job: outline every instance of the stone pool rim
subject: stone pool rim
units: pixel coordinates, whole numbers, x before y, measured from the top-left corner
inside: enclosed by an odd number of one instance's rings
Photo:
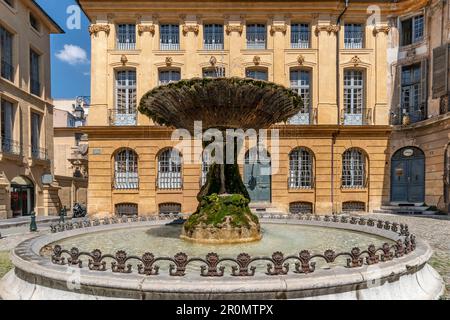
[[[11,259],[15,267],[0,282],[0,296],[4,299],[182,299],[291,299],[314,298],[359,299],[437,299],[442,294],[444,287],[442,279],[427,263],[432,254],[430,246],[420,239],[416,239],[416,249],[403,257],[395,258],[391,261],[354,268],[337,267],[327,270],[317,270],[309,274],[292,274],[271,276],[258,273],[252,277],[231,277],[207,278],[194,274],[183,277],[172,277],[168,275],[148,276],[135,273],[128,274],[114,273],[109,270],[102,272],[76,268],[81,276],[81,290],[69,290],[66,284],[71,281],[72,272],[68,272],[68,266],[54,265],[49,259],[38,255],[42,247],[62,239],[88,233],[133,227],[155,226],[166,224],[169,219],[146,221],[135,221],[116,224],[98,225],[87,228],[74,229],[40,236],[22,242],[11,252]],[[383,237],[395,241],[401,236],[396,232],[372,226],[319,220],[302,220],[291,217],[263,217],[260,222],[267,223],[305,225],[343,229],[362,232]]]

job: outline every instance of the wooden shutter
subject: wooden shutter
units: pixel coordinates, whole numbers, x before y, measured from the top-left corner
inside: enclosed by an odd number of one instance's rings
[[[433,49],[433,63],[432,86],[432,94],[433,100],[447,94],[448,83],[448,79],[449,57],[448,51],[449,44],[444,45]]]
[[[422,120],[427,119],[428,117],[427,111],[428,89],[428,61],[429,60],[425,59],[421,61],[421,82],[420,103],[420,109],[422,112],[421,117],[422,115]]]
[[[396,125],[400,124],[401,122],[401,82],[402,70],[402,66],[397,66],[395,69],[395,73],[393,81],[392,93],[391,116],[391,124]]]

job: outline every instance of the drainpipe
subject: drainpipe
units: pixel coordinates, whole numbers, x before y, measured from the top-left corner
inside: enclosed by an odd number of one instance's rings
[[[337,19],[336,26],[337,24],[336,43],[336,95],[337,117],[337,125],[340,126],[340,120],[341,116],[340,111],[340,29],[341,19],[347,10],[349,4],[349,0],[344,0],[344,10],[340,14]],[[337,213],[335,209],[334,200],[334,147],[337,133],[332,133],[331,154],[331,193],[332,215]]]

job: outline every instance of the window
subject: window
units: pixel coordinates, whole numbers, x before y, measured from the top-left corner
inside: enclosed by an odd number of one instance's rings
[[[158,176],[157,185],[159,189],[182,189],[182,174],[181,170],[182,166],[182,159],[180,153],[175,149],[167,149],[161,153],[158,157]]]
[[[221,67],[212,67],[208,68],[203,68],[202,73],[203,78],[212,78],[225,77],[225,68]]]
[[[167,24],[160,26],[160,49],[163,50],[178,50],[180,49],[179,42],[179,25]]]
[[[223,25],[217,24],[205,24],[204,27],[204,49],[207,50],[223,50],[224,46],[224,34]]]
[[[39,63],[40,57],[38,53],[31,49],[30,52],[30,89],[31,93],[35,95],[40,96],[40,68]]]
[[[308,24],[292,24],[291,27],[291,48],[309,48],[310,46],[310,29]]]
[[[39,22],[35,16],[31,13],[30,12],[29,19],[30,24],[35,30],[39,31]]]
[[[116,102],[114,118],[114,125],[135,125],[136,123],[136,81],[136,72],[133,70],[124,70],[116,72]]]
[[[302,98],[303,104],[301,111],[296,115],[289,120],[289,124],[310,124],[311,97],[310,92],[311,76],[311,72],[307,70],[300,70],[290,70],[290,79],[291,89],[295,90]]]
[[[363,25],[361,24],[345,24],[344,29],[344,48],[347,49],[360,49],[364,47],[363,43],[364,39],[364,34]]]
[[[13,134],[14,118],[13,111],[14,113],[13,104],[10,102],[2,99],[1,102],[0,118],[1,124],[0,123],[1,128],[1,132],[0,139],[1,142],[0,147],[0,152],[3,152],[15,154],[20,154],[21,150],[20,145],[15,141],[13,141]]]
[[[119,216],[137,216],[138,214],[138,205],[133,203],[121,203],[115,205],[115,214]]]
[[[401,43],[403,46],[413,44],[419,42],[423,40],[424,32],[424,15],[419,15],[414,17],[401,21]]]
[[[202,160],[202,164],[201,169],[202,170],[201,175],[201,186],[205,185],[205,184],[207,181],[207,177],[211,164],[212,164],[211,161],[212,160],[209,152],[203,152]]]
[[[342,170],[342,187],[347,188],[363,188],[365,185],[365,158],[363,154],[360,150],[354,148],[345,151],[343,155]]]
[[[159,84],[162,85],[172,82],[181,80],[181,75],[179,70],[160,70],[159,73]]]
[[[171,214],[180,214],[181,212],[181,204],[177,203],[162,203],[158,205],[159,209],[159,213],[160,215]]]
[[[246,31],[247,49],[265,49],[266,47],[266,26],[263,24],[248,24],[246,27]]]
[[[261,69],[246,69],[246,76],[247,78],[251,78],[257,80],[261,80],[268,81],[268,75],[267,70]]]
[[[41,121],[41,117],[39,114],[35,113],[31,113],[31,147],[32,157],[38,159],[46,159],[46,153],[45,149],[41,148],[40,145],[40,141]]]
[[[312,203],[308,202],[293,202],[289,204],[289,213],[294,214],[312,214],[313,212],[313,207]]]
[[[137,155],[133,150],[129,149],[125,149],[116,153],[115,157],[114,176],[114,189],[138,189],[139,182],[138,179],[138,159]]]
[[[4,2],[8,4],[10,7],[14,7],[13,4],[13,0],[4,0]]]
[[[117,26],[117,47],[115,47],[119,50],[134,50],[136,47],[136,26],[133,24],[121,24]]]
[[[307,149],[303,148],[298,148],[289,153],[289,180],[288,184],[290,189],[308,188],[312,188],[313,174],[313,161],[311,153]]]
[[[364,202],[354,201],[350,201],[342,203],[342,211],[345,212],[365,212],[365,204]]]
[[[344,75],[344,125],[363,125],[364,97],[364,79],[363,72],[358,70],[345,70]]]
[[[401,74],[401,115],[403,120],[407,116],[410,122],[412,123],[420,121],[426,118],[426,97],[427,95],[426,90],[426,62],[424,62],[402,67]],[[425,76],[422,76],[423,73]]]
[[[0,52],[1,58],[1,77],[2,77],[10,81],[13,81],[14,70],[13,65],[13,36],[11,33],[1,26],[0,27],[0,42],[1,54]]]

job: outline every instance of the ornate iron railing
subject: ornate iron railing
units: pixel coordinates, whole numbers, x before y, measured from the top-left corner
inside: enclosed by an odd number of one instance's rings
[[[357,224],[397,232],[401,237],[394,244],[384,243],[378,247],[372,244],[365,249],[355,247],[346,252],[336,252],[330,249],[326,250],[322,253],[313,253],[308,250],[300,250],[298,254],[292,255],[286,255],[279,251],[275,252],[270,256],[257,256],[253,257],[247,253],[241,253],[235,257],[220,257],[216,252],[209,253],[204,257],[190,257],[185,253],[181,252],[171,256],[156,256],[150,252],[146,252],[141,256],[129,255],[121,249],[114,254],[104,254],[98,249],[88,252],[81,251],[75,247],[69,250],[64,249],[59,245],[55,245],[51,259],[53,264],[73,266],[81,268],[87,264],[89,270],[96,271],[107,271],[109,261],[111,272],[116,273],[131,273],[137,269],[138,274],[150,276],[158,275],[160,270],[159,262],[169,262],[168,272],[169,276],[185,276],[188,265],[200,263],[200,275],[204,277],[221,277],[225,275],[225,269],[230,269],[230,276],[255,276],[258,262],[267,262],[265,274],[271,276],[288,274],[294,262],[293,274],[307,274],[315,271],[317,262],[334,263],[338,257],[346,258],[344,267],[353,268],[385,262],[404,256],[415,250],[416,246],[415,236],[409,234],[407,225],[360,217],[307,215],[287,216],[291,219],[310,220],[339,223]],[[167,215],[143,217],[115,217],[91,220],[87,219],[74,223],[70,222],[50,226],[53,232],[112,223],[122,223],[153,220],[166,220],[183,216],[176,214],[174,215]],[[273,218],[287,218],[280,215],[268,215]]]
[[[16,155],[22,155],[22,144],[19,142],[8,138],[0,137],[0,142],[1,140],[0,147],[0,152]]]
[[[133,111],[133,112],[128,111],[130,110],[118,109],[110,109],[109,111],[108,109],[109,117],[109,123],[110,125],[119,126],[133,126],[137,124],[137,112]]]

